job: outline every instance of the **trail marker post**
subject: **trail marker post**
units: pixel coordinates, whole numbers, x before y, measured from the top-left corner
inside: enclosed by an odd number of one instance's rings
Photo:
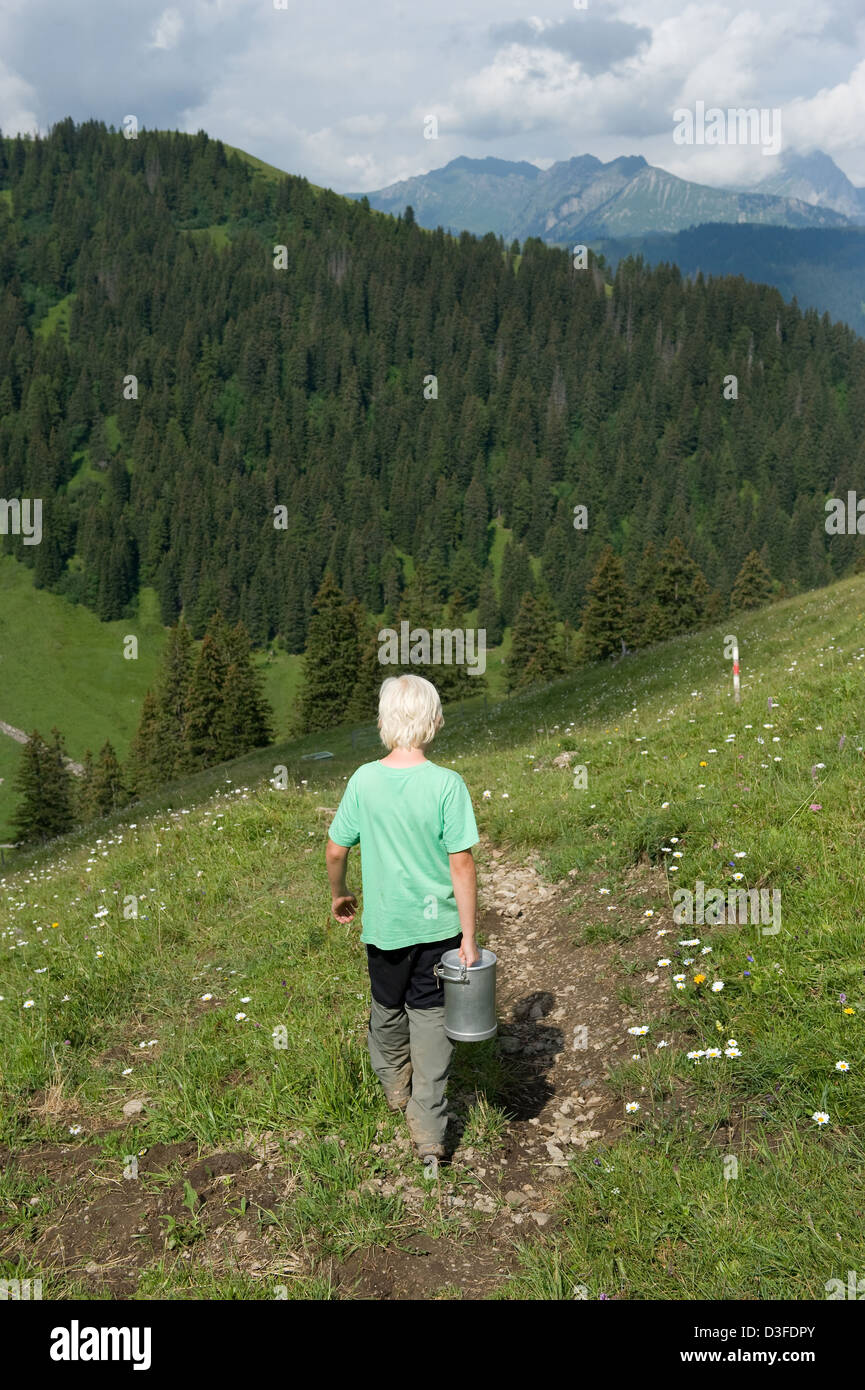
[[[724,657],[733,661],[733,686],[735,703],[740,704],[740,674],[738,642],[735,635],[727,635],[724,639]]]

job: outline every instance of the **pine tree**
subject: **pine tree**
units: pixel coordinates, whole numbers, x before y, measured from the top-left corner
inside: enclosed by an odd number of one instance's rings
[[[486,570],[482,579],[479,592],[478,605],[478,628],[485,630],[487,647],[498,646],[502,639],[503,631],[503,622],[493,579],[491,572]]]
[[[77,824],[85,824],[94,817],[92,809],[93,763],[92,749],[87,748],[84,754],[82,763],[83,773],[78,779],[75,791],[75,819]]]
[[[185,711],[185,751],[195,765],[209,766],[222,759],[222,740],[226,737],[222,721],[222,700],[228,666],[225,636],[225,623],[218,612],[211,620],[205,633],[192,671]]]
[[[333,727],[345,718],[360,657],[357,622],[353,608],[345,599],[332,574],[327,572],[316,597],[309,625],[302,683],[296,714],[296,726],[299,733],[315,732]]]
[[[92,817],[97,818],[107,815],[125,805],[129,799],[129,795],[118,759],[110,741],[106,740],[93,767],[89,799],[89,809]]]
[[[523,596],[512,626],[510,651],[505,662],[505,681],[508,692],[518,689],[523,681],[524,672],[535,650],[536,602],[531,592],[527,591]]]
[[[160,785],[191,771],[195,761],[191,755],[187,724],[194,656],[192,636],[182,616],[169,632],[157,683],[156,700],[158,712],[158,732],[151,744],[155,785]]]
[[[506,625],[513,623],[525,593],[534,591],[534,582],[528,550],[524,545],[518,545],[510,540],[504,550],[500,580],[501,612]]]
[[[588,600],[583,615],[582,627],[584,642],[584,654],[588,660],[597,660],[621,652],[625,646],[632,621],[629,594],[622,561],[608,545],[602,553],[588,587]]]
[[[358,642],[358,663],[351,686],[351,691],[344,718],[351,723],[368,723],[376,717],[378,697],[381,685],[388,672],[378,661],[379,646],[377,625],[368,618],[360,604],[355,602],[352,606],[357,626]]]
[[[126,769],[126,779],[132,794],[139,795],[156,787],[161,783],[159,768],[162,761],[160,709],[156,691],[151,688],[144,696],[138,727],[131,744]]]
[[[219,760],[227,760],[255,748],[266,746],[272,740],[272,713],[263,693],[261,679],[252,659],[249,637],[242,622],[238,621],[234,628],[225,632],[225,658],[228,663],[221,695],[221,702],[216,721],[216,736]]]
[[[22,799],[17,811],[14,824],[17,838],[24,843],[36,843],[45,841],[67,833],[74,825],[72,775],[66,763],[63,740],[58,730],[54,727],[50,745],[44,741],[38,731],[34,730],[23,750],[15,781],[15,787]]]
[[[770,575],[757,551],[753,549],[745,558],[732,590],[730,604],[731,611],[745,610],[760,607],[767,603],[772,593],[772,583]]]
[[[696,628],[703,621],[708,593],[708,586],[702,573],[691,558],[679,537],[674,537],[661,557],[655,587],[655,602],[647,619],[647,626],[652,635],[648,637],[644,634],[644,640],[654,641]]]
[[[506,686],[509,692],[553,679],[564,672],[565,666],[561,642],[557,629],[556,615],[549,594],[543,589],[537,601],[529,591],[524,594],[513,625],[511,650],[506,662]]]

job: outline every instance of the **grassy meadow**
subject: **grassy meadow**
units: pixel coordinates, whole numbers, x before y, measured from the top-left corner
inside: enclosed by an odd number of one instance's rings
[[[611,912],[635,863],[661,865],[664,885],[639,930],[654,935],[670,981],[634,1059],[617,1065],[609,1078],[629,1123],[616,1143],[588,1146],[559,1185],[559,1223],[517,1246],[511,1271],[490,1296],[505,1299],[824,1299],[825,1281],[865,1267],[862,1188],[865,1044],[862,859],[865,848],[865,576],[786,602],[508,700],[473,701],[446,714],[433,756],[458,768],[472,792],[483,840],[516,862],[537,850],[550,882],[591,875],[603,884],[595,912],[573,911],[573,955],[600,941],[620,944],[620,989],[627,992],[632,934]],[[333,1270],[352,1255],[401,1240],[409,1227],[400,1190],[377,1196],[362,1185],[388,1165],[373,1146],[396,1131],[366,1057],[367,981],[359,931],[332,922],[323,867],[323,836],[347,775],[377,750],[340,728],[216,768],[38,854],[16,857],[0,882],[0,1026],[3,1038],[0,1143],[16,1151],[86,1148],[88,1172],[116,1182],[127,1156],[193,1140],[204,1154],[271,1142],[292,1170],[291,1191],[268,1209],[269,1240],[291,1274],[281,1279],[292,1299],[339,1297]],[[273,1298],[268,1281],[215,1268],[194,1191],[182,1214],[165,1216],[165,1248],[152,1251],[131,1297]],[[37,1164],[24,1178],[4,1162],[0,1191],[0,1275],[44,1276],[46,1297],[75,1297],[85,1275],[42,1270],[25,1252],[49,1222],[59,1220],[70,1194]],[[769,937],[753,926],[670,928],[672,892],[700,881],[710,887],[781,890],[781,932]],[[508,1074],[495,1042],[458,1048],[453,1081],[476,1148],[494,1155],[506,1123]],[[118,657],[98,696],[79,671],[62,667],[62,701],[91,700],[93,740],[100,735],[98,710],[123,709],[125,673]],[[49,692],[27,682],[20,672],[0,716],[14,723],[65,723]],[[430,1185],[423,1212],[428,1233],[446,1236],[454,1221]],[[742,666],[742,701],[735,706],[723,638],[736,633]],[[588,770],[585,791],[552,759],[567,750]],[[657,1042],[688,1030],[697,1033],[699,1057]],[[731,1115],[745,1121],[734,1152],[717,1138]],[[138,1097],[145,1109],[125,1128],[121,1107]],[[81,612],[111,646],[124,624],[106,629]],[[171,1179],[170,1167],[145,1179],[156,1190]],[[287,789],[270,784],[279,765],[288,768]],[[301,761],[324,748],[331,760]]]

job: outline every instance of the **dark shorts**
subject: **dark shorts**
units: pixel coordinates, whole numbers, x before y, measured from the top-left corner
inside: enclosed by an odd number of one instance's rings
[[[372,995],[376,1001],[384,1007],[396,1009],[406,1007],[421,1009],[444,1006],[443,990],[433,972],[433,966],[438,963],[445,951],[459,948],[462,938],[461,932],[448,939],[430,943],[422,943],[393,950],[384,950],[372,945],[366,946]]]

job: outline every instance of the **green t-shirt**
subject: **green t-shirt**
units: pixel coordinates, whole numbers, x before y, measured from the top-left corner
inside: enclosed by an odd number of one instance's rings
[[[330,840],[348,848],[360,842],[363,883],[362,941],[386,950],[451,938],[461,930],[450,876],[448,855],[471,848],[479,838],[469,792],[459,773],[427,761],[404,768],[387,767],[377,761],[360,766],[349,780],[329,831]]]

